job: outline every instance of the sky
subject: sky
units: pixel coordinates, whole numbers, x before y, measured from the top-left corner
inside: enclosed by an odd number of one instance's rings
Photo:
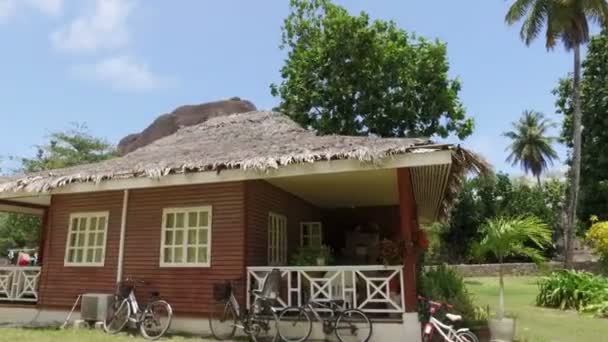
[[[71,123],[86,123],[92,134],[116,143],[127,134],[141,131],[159,115],[171,111],[180,105],[200,103],[237,96],[251,101],[260,109],[270,109],[280,102],[270,95],[269,84],[280,82],[280,71],[286,52],[279,49],[282,22],[289,12],[288,0],[226,0],[218,1],[184,0],[177,1],[141,0],[0,0],[0,166],[5,170],[17,167],[9,156],[34,156],[35,145],[44,143],[50,132],[68,129]],[[460,99],[476,122],[475,133],[464,141],[447,139],[478,152],[489,160],[497,170],[520,176],[523,171],[506,163],[508,140],[501,136],[526,108],[540,111],[559,124],[562,118],[555,114],[554,97],[551,93],[559,78],[564,76],[572,69],[572,56],[561,48],[548,53],[541,39],[528,48],[519,39],[519,27],[509,27],[503,22],[510,0],[407,0],[339,0],[351,13],[368,12],[373,19],[393,20],[404,30],[447,43],[451,77],[458,77],[463,83]],[[560,158],[553,169],[562,170],[566,152],[562,146],[557,146]]]

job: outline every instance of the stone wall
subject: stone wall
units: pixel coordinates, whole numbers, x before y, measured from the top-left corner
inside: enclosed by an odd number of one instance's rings
[[[540,266],[540,267],[533,263],[508,263],[503,265],[503,271],[505,275],[518,276],[540,275],[549,272],[563,268],[563,263],[551,261]],[[499,264],[461,264],[459,265],[448,265],[452,268],[465,277],[498,276],[499,270]],[[578,270],[583,270],[595,273],[601,273],[599,263],[593,262],[577,262],[573,267]],[[424,268],[431,268],[434,266],[427,266]]]

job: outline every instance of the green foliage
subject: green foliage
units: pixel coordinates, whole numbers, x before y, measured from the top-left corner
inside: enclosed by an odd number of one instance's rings
[[[479,177],[467,180],[455,206],[451,210],[448,223],[442,224],[435,224],[434,231],[440,238],[440,246],[435,246],[431,249],[435,260],[442,259],[447,262],[454,263],[464,263],[472,261],[471,245],[481,239],[480,231],[484,221],[497,216],[511,217],[530,216],[535,216],[548,225],[553,232],[560,232],[560,216],[564,198],[565,184],[557,179],[549,179],[543,182],[540,188],[524,181],[512,181],[506,174],[499,174],[489,177]],[[553,250],[548,248],[544,250],[545,255],[549,256]]]
[[[70,129],[64,132],[51,132],[48,144],[38,146],[37,155],[33,158],[15,158],[22,163],[21,172],[34,172],[74,166],[81,164],[92,163],[104,160],[114,156],[114,147],[102,139],[94,137],[89,133],[85,125],[75,125]],[[0,214],[0,255],[5,254],[7,249],[11,248],[34,247],[38,245],[40,223],[40,218],[35,216],[9,213],[11,214]]]
[[[493,254],[502,265],[506,257],[513,256],[524,256],[538,263],[544,260],[544,257],[540,250],[544,249],[552,243],[551,233],[546,224],[535,217],[521,217],[511,218],[497,217],[486,222],[481,229],[482,239],[475,247],[475,254],[480,255]],[[501,319],[505,316],[504,295],[504,284],[502,266],[499,269],[499,282],[500,286],[498,318]]]
[[[549,165],[553,165],[553,160],[558,158],[557,152],[553,148],[552,144],[556,141],[556,138],[547,136],[547,131],[556,125],[539,112],[531,111],[524,111],[520,119],[512,124],[513,130],[502,134],[513,141],[507,149],[511,151],[507,159],[513,166],[520,164],[526,173],[530,172],[536,177],[540,187],[541,184],[540,177],[541,173],[547,169]]]
[[[551,245],[552,240],[551,233],[547,225],[535,217],[520,217],[512,218],[498,217],[487,221],[482,227],[481,231],[482,239],[475,247],[476,254],[483,255],[490,253],[494,255],[501,264],[508,256],[524,256],[536,262],[541,262],[545,259],[541,251]],[[534,247],[529,246],[531,243]]]
[[[539,293],[536,299],[536,305],[545,307],[558,308],[564,310],[571,309],[582,310],[588,312],[594,312],[601,315],[606,313],[606,303],[608,303],[608,278],[594,275],[588,272],[569,270],[564,270],[555,272],[548,276],[544,277],[539,280]]]
[[[515,0],[504,19],[510,26],[523,19],[520,34],[522,40],[529,46],[544,30],[545,42],[547,49],[553,49],[559,40],[567,50],[586,43],[589,39],[589,22],[595,22],[605,25],[608,21],[608,3],[604,1],[570,0],[565,1],[529,0]]]
[[[466,117],[465,110],[458,97],[461,87],[459,80],[449,78],[446,45],[438,41],[432,42],[408,33],[397,27],[395,23],[378,20],[372,21],[364,11],[358,15],[350,15],[345,8],[334,4],[329,0],[290,0],[291,12],[284,22],[281,48],[288,49],[288,56],[281,70],[282,83],[270,85],[272,94],[281,98],[280,109],[305,127],[311,127],[321,134],[330,134],[396,136],[429,136],[436,135],[443,137],[454,134],[463,139],[471,134],[474,126],[472,118]]]
[[[330,247],[324,245],[319,247],[314,246],[300,247],[297,252],[291,255],[290,259],[290,264],[293,266],[317,266],[317,259],[323,259],[326,265],[331,265],[335,263],[335,259],[333,255]]]
[[[608,221],[602,221],[600,222],[594,222],[586,234],[586,238],[597,255],[599,255],[604,265],[608,265]]]
[[[608,51],[608,30],[593,38],[588,46],[587,54],[583,64],[584,69],[581,84],[581,98],[582,124],[585,128],[582,135],[580,205],[578,214],[580,219],[584,221],[589,225],[589,219],[592,215],[596,215],[602,220],[608,220],[608,156],[605,152],[605,146],[608,146],[608,122],[606,114],[608,110]],[[563,78],[553,92],[556,97],[557,113],[564,116],[561,136],[562,140],[571,146],[572,136],[572,116],[573,112],[572,95],[572,78]]]
[[[452,269],[445,265],[439,265],[428,270],[422,273],[419,285],[420,295],[431,300],[449,303],[454,306],[454,311],[462,315],[464,320],[469,324],[475,322],[484,321],[483,309],[475,307],[472,295],[468,291],[462,276]],[[419,311],[423,315],[429,312],[422,306]],[[423,317],[423,321],[427,321],[429,317]],[[418,305],[425,305],[423,302]]]
[[[21,214],[14,214],[0,213],[0,256],[6,256],[9,249],[26,247],[33,248],[39,245],[39,228],[41,224],[41,220],[38,216]]]
[[[73,128],[64,132],[51,132],[48,144],[37,146],[38,150],[35,158],[19,158],[22,164],[22,168],[24,172],[34,172],[69,167],[84,164],[98,162],[115,156],[115,150],[113,146],[104,140],[92,136],[85,125],[74,125]]]

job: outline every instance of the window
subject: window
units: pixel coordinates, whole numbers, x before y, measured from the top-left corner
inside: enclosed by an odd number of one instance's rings
[[[206,207],[165,209],[163,213],[160,267],[210,267],[212,208],[208,206]]]
[[[64,262],[64,266],[104,266],[108,218],[109,212],[92,212],[90,213],[78,213],[70,215],[70,223],[66,245],[66,252]]]
[[[321,222],[301,222],[301,247],[320,247],[323,242],[322,230],[322,226]]]
[[[285,265],[287,262],[287,218],[283,215],[273,213],[269,213],[268,230],[268,261],[270,266],[281,265]]]

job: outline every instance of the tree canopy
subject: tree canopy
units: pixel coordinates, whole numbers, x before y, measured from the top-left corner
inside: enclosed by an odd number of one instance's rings
[[[320,134],[368,135],[372,134],[386,137],[425,136],[429,137],[435,135],[442,137],[454,134],[463,139],[470,135],[474,127],[473,119],[466,116],[466,112],[459,98],[461,84],[459,80],[448,78],[449,65],[446,54],[446,45],[438,41],[430,41],[398,28],[394,22],[371,20],[368,14],[350,15],[345,8],[334,4],[329,0],[290,0],[291,12],[284,22],[281,47],[289,52],[281,71],[282,83],[270,85],[272,94],[281,98],[280,109],[302,125],[314,129]]]
[[[101,161],[110,158],[115,155],[115,147],[103,139],[92,136],[85,124],[74,124],[70,130],[49,133],[49,143],[37,146],[37,155],[33,158],[17,158],[21,163],[23,172],[34,172],[62,168]]]
[[[608,219],[608,154],[604,151],[608,143],[608,30],[592,39],[588,47],[587,55],[583,63],[583,74],[581,82],[581,99],[582,121],[584,129],[582,134],[580,208],[578,212],[580,220],[588,223],[591,216],[596,215],[602,220]],[[562,131],[562,139],[567,142],[571,142],[572,132],[572,111],[571,82],[569,78],[561,80],[555,90],[557,112],[564,115],[564,121]]]
[[[104,160],[113,157],[115,148],[104,140],[91,135],[85,125],[74,125],[70,130],[50,133],[48,143],[37,147],[37,155],[33,158],[12,158],[21,162],[21,172],[34,172],[67,167]],[[39,217],[30,215],[0,212],[0,255],[5,255],[8,248],[37,247],[41,222]]]
[[[553,160],[559,158],[552,145],[556,138],[548,136],[548,130],[556,125],[546,118],[542,113],[534,111],[524,111],[520,119],[512,124],[512,130],[504,133],[503,135],[509,138],[513,142],[506,148],[511,152],[506,159],[514,165],[520,164],[526,173],[530,172],[536,177],[539,187],[541,183],[540,176],[549,166],[553,164]]]

